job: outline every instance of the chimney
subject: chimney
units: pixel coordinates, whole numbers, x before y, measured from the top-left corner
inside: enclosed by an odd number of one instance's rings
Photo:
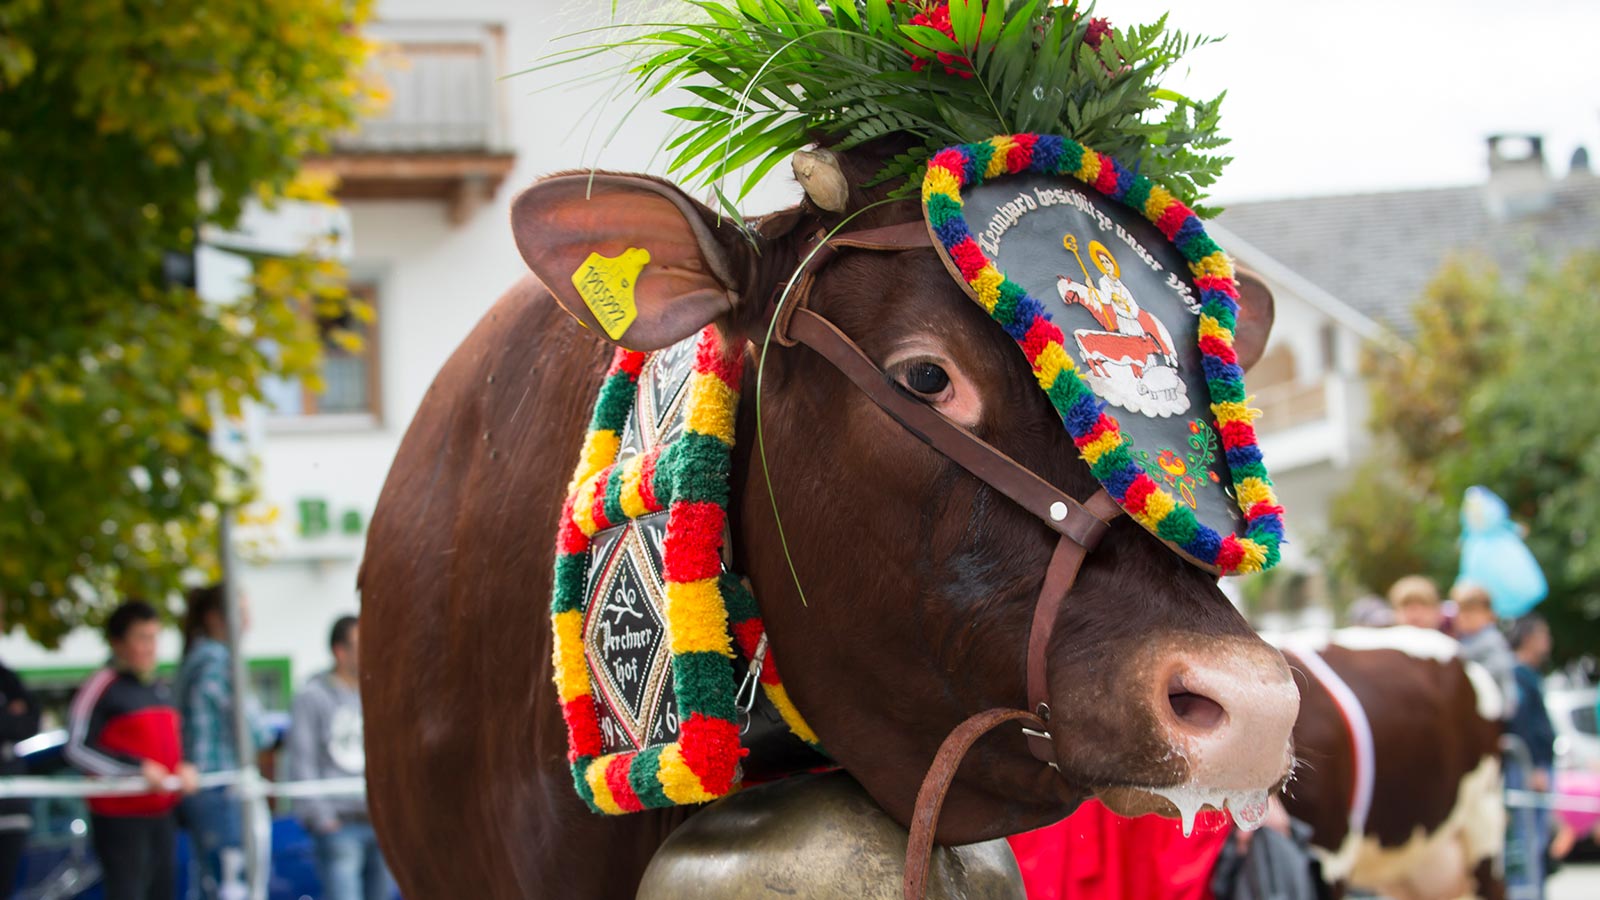
[[[1568,177],[1583,177],[1592,175],[1589,153],[1586,147],[1580,145],[1572,154],[1569,170]]]
[[[1498,218],[1513,218],[1538,212],[1548,207],[1552,199],[1552,184],[1546,173],[1542,137],[1534,134],[1496,134],[1488,137],[1489,177],[1485,192],[1486,201],[1492,215]]]

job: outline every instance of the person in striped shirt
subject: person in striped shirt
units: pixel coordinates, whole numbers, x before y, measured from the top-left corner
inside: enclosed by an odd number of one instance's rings
[[[106,900],[172,900],[175,889],[175,807],[181,797],[198,789],[198,771],[182,757],[178,715],[165,686],[154,681],[160,621],[152,606],[133,599],[116,608],[106,622],[105,633],[113,656],[109,664],[89,678],[76,694],[69,708],[68,741],[63,751],[69,763],[88,775],[142,777],[151,790],[143,795],[90,798],[93,846],[102,868]]]
[[[186,596],[184,656],[176,678],[177,704],[180,712],[183,756],[204,774],[238,769],[242,760],[238,752],[233,719],[235,698],[226,606],[221,584],[191,589]],[[184,801],[180,813],[194,849],[190,896],[210,900],[221,896],[224,856],[228,850],[243,851],[241,804],[224,786],[204,789]],[[253,739],[246,752],[246,760],[272,739],[261,727],[259,705],[247,686],[243,694],[246,719],[250,723]],[[248,606],[240,597],[240,634],[249,628]]]

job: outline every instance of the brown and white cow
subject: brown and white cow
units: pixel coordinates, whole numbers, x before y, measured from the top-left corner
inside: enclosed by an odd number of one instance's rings
[[[1402,900],[1431,900],[1476,894],[1496,900],[1505,894],[1497,872],[1505,829],[1499,758],[1501,692],[1485,669],[1457,658],[1458,643],[1437,631],[1401,626],[1389,628],[1348,628],[1315,642],[1292,638],[1280,641],[1300,687],[1302,704],[1294,735],[1299,766],[1285,793],[1288,811],[1314,827],[1313,841],[1328,883],[1372,890]]]
[[[549,178],[525,192],[513,211],[518,244],[533,271],[496,303],[437,376],[402,444],[373,517],[361,579],[369,800],[382,845],[407,898],[631,897],[650,856],[689,808],[607,817],[590,814],[573,789],[552,675],[548,615],[556,518],[611,348],[570,321],[552,297],[586,255],[648,246],[654,262],[638,280],[641,333],[682,338],[717,320],[728,335],[756,335],[774,290],[795,268],[803,238],[841,220],[810,205],[773,216],[749,233],[661,181],[631,176]],[[761,409],[768,473],[755,455],[755,365],[747,366],[739,416],[731,517],[737,568],[752,580],[790,694],[831,755],[899,822],[908,822],[919,783],[945,734],[975,711],[1024,705],[1024,643],[1054,539],[1050,530],[898,426],[824,360],[805,348],[775,348],[767,359]],[[1129,813],[1173,808],[1153,791],[1270,789],[1286,777],[1297,698],[1282,655],[1255,636],[1209,576],[1124,516],[1087,560],[1048,646],[1056,771],[1032,757],[1019,730],[998,730],[977,744],[949,794],[936,839],[960,844],[1022,831],[1059,819],[1093,792]],[[1098,488],[1012,341],[961,291],[932,250],[842,253],[818,278],[811,305],[856,341],[899,385],[1079,499]],[[1259,358],[1271,298],[1252,291],[1239,328],[1242,360]],[[872,208],[852,228],[916,220],[921,210],[908,202]],[[777,537],[773,501],[781,513],[794,574]]]

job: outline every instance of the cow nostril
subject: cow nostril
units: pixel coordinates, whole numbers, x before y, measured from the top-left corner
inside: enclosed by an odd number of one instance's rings
[[[1168,694],[1168,701],[1176,717],[1184,724],[1199,730],[1208,731],[1213,730],[1221,724],[1225,716],[1222,706],[1209,698],[1192,692],[1182,691]]]
[[[1167,702],[1178,722],[1194,730],[1208,732],[1217,729],[1227,716],[1221,704],[1204,694],[1194,691],[1181,674],[1174,674],[1169,680],[1167,687]]]

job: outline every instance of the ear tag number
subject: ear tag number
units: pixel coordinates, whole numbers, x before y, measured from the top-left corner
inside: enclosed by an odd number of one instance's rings
[[[613,259],[592,251],[571,277],[573,285],[608,337],[613,340],[619,339],[636,319],[637,313],[634,295],[634,287],[642,270],[650,261],[649,250],[631,247]]]

